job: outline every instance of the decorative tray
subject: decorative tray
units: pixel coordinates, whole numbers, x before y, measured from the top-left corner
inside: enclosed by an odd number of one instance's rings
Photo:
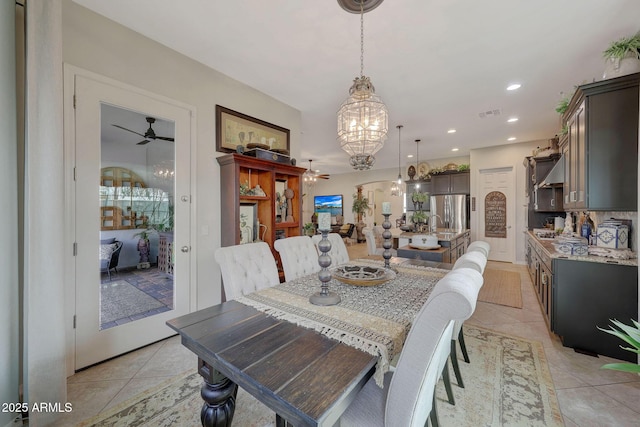
[[[412,248],[424,250],[429,250],[438,249],[442,246],[438,244],[434,245],[423,245],[411,243],[408,245]]]
[[[344,283],[359,286],[373,286],[381,284],[393,279],[396,274],[394,271],[383,268],[377,267],[357,265],[344,265],[331,269],[332,276]]]

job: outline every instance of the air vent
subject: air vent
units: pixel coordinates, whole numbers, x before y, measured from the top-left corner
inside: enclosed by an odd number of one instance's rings
[[[486,118],[500,115],[501,114],[501,110],[499,109],[492,109],[494,110],[489,110],[482,112],[479,113],[479,117],[482,118]]]

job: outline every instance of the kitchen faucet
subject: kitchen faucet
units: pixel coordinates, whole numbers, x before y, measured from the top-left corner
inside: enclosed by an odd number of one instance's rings
[[[443,222],[442,218],[438,215],[437,214],[433,214],[429,216],[429,226],[432,232],[436,232],[437,230],[437,221],[436,219],[435,224],[432,224],[431,221],[433,217],[439,218],[442,225],[444,225]]]

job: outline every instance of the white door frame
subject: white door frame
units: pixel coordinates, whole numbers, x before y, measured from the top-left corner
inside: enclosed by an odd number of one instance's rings
[[[504,192],[506,196],[507,207],[507,224],[506,257],[495,260],[499,261],[515,263],[516,259],[516,238],[517,224],[516,213],[515,172],[513,166],[506,167],[484,168],[478,171],[476,210],[477,214],[477,228],[476,239],[481,240],[487,240],[484,236],[484,205],[485,189],[483,185],[483,174],[496,173],[509,173],[510,177],[507,181],[508,183],[507,188]],[[495,259],[491,256],[494,250],[493,246],[488,259]]]
[[[75,195],[74,170],[76,151],[74,94],[76,77],[80,76],[117,87],[123,90],[182,108],[190,111],[190,121],[189,126],[191,153],[189,161],[190,165],[195,165],[197,157],[196,146],[196,111],[195,107],[106,77],[69,64],[64,64],[64,143],[65,211],[64,215],[65,247],[69,249],[65,253],[65,305],[64,309],[66,322],[66,369],[68,377],[74,373],[76,364],[75,355],[76,341],[74,324],[75,320],[76,300],[75,278],[76,258],[73,253],[73,245],[77,238],[75,228],[76,219],[75,214]],[[189,198],[191,204],[189,218],[190,228],[188,232],[191,249],[196,247],[196,204],[193,196],[196,192],[196,171],[194,167],[190,167],[190,191]],[[188,305],[190,313],[196,309],[197,294],[196,279],[196,257],[192,250],[188,262],[189,290],[189,298]]]

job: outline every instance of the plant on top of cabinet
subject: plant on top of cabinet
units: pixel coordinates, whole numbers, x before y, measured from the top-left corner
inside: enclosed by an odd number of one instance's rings
[[[640,71],[640,31],[631,37],[625,37],[611,43],[609,47],[603,51],[603,56],[606,61],[605,71],[603,75],[603,79],[611,78],[626,75]]]

